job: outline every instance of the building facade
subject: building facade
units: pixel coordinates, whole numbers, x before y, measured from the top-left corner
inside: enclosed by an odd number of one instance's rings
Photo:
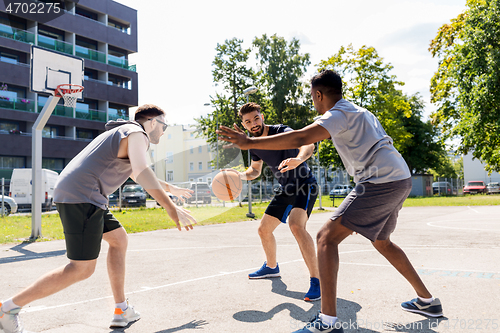
[[[485,171],[485,165],[477,159],[473,159],[471,154],[463,155],[464,178],[464,182],[465,186],[469,181],[484,181],[486,185],[491,182],[500,182],[500,173],[494,172],[489,175],[487,171]]]
[[[153,166],[157,177],[166,181],[175,183],[188,182],[204,182],[211,183],[215,169],[212,165],[212,160],[216,158],[215,153],[211,151],[210,147],[204,138],[197,137],[196,128],[188,126],[177,125],[175,126],[169,126],[157,145],[152,145],[150,150]]]
[[[30,91],[30,52],[31,44],[84,59],[84,82],[83,101],[77,103],[75,109],[64,107],[62,99],[56,107],[43,130],[43,168],[59,171],[94,138],[105,130],[104,126],[107,120],[122,118],[128,119],[129,108],[138,105],[138,77],[135,67],[128,63],[128,56],[138,50],[137,31],[137,11],[111,0],[60,1],[61,14],[49,20],[42,20],[40,16],[19,10],[14,13],[13,8],[4,6],[6,2],[0,1],[0,142],[0,176],[9,179],[14,168],[31,167],[31,137],[32,127],[49,96],[48,94],[38,94]]]

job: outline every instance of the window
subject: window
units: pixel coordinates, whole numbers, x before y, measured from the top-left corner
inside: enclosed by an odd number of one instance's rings
[[[206,179],[207,183],[211,183],[212,182],[212,178],[211,177],[207,177]]]
[[[98,16],[97,13],[92,12],[84,9],[78,6],[76,6],[75,13],[78,15],[83,16],[96,21],[98,20]]]
[[[202,153],[202,146],[199,146],[198,149],[198,153]]]
[[[193,150],[193,146],[190,146],[190,152],[192,155],[194,151]]]
[[[172,137],[171,134],[168,134],[167,137],[169,139],[173,138]]]
[[[17,64],[19,61],[19,56],[2,52],[0,54],[0,61],[5,62],[11,63],[13,64]]]
[[[108,79],[108,85],[114,85],[123,88],[131,89],[131,82],[129,78],[122,77],[109,74]]]
[[[167,180],[166,178],[167,183],[169,181],[173,181],[174,179],[174,171],[167,171],[167,178],[166,176]]]
[[[0,169],[8,169],[21,168],[25,168],[25,159],[26,158],[22,157],[1,156],[0,157]]]
[[[198,162],[198,170],[203,170],[202,163],[203,162]]]
[[[19,129],[19,122],[15,122],[2,120],[1,122],[0,120],[0,131],[8,131],[6,132],[14,131],[18,131]]]
[[[198,178],[198,182],[203,182],[203,178]]]
[[[207,152],[210,153],[211,149],[210,150],[210,146],[211,145],[207,144]]]
[[[119,117],[128,116],[128,107],[121,105],[117,104],[109,103],[108,110],[108,115],[118,116]]]
[[[42,137],[49,138],[54,138],[58,136],[58,127],[50,126],[45,126],[42,131]]]
[[[189,166],[190,171],[194,171],[194,164],[195,163],[191,162],[190,161]]]
[[[130,25],[131,24],[123,23],[119,22],[108,17],[108,26],[112,27],[121,31],[125,33],[129,33]]]
[[[57,170],[63,170],[64,166],[64,159],[50,158],[42,158],[42,168],[46,169]]]
[[[190,182],[194,182],[194,178],[190,178],[189,180]]]
[[[169,163],[173,163],[173,152],[166,152],[166,163],[171,164]]]
[[[92,130],[89,130],[79,129],[77,127],[76,132],[76,138],[81,139],[85,139],[92,140],[93,138],[93,134]]]

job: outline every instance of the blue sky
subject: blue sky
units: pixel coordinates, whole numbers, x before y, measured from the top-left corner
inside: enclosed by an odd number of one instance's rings
[[[427,50],[430,40],[435,37],[438,28],[465,10],[465,0],[381,0],[377,1],[363,0],[356,1],[318,0],[311,2],[291,0],[259,0],[244,2],[221,0],[208,1],[138,0],[114,0],[138,10],[139,52],[130,56],[130,62],[137,65],[139,76],[139,104],[152,103],[161,106],[167,113],[167,119],[170,124],[195,124],[193,119],[212,111],[204,105],[215,91],[211,70],[217,44],[236,37],[244,40],[244,46],[249,47],[256,36],[276,34],[290,40],[295,37],[300,40],[302,53],[310,53],[311,65],[304,79],[309,79],[315,70],[315,65],[336,53],[342,47],[352,43],[355,49],[365,45],[374,47],[383,58],[394,66],[393,74],[406,83],[402,90],[410,94],[419,92],[426,102],[426,116],[434,109],[429,100],[429,82],[437,66],[437,60],[432,58]]]

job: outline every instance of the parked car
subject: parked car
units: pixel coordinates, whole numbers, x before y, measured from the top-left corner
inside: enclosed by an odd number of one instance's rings
[[[194,192],[191,197],[186,199],[186,203],[192,203],[196,202],[197,199],[199,203],[201,201],[204,203],[211,203],[212,198],[212,192],[210,186],[206,183],[192,183],[190,187],[190,189],[194,191]]]
[[[125,185],[122,191],[122,206],[146,206],[146,198],[147,196],[142,186],[138,185]]]
[[[492,183],[488,183],[487,188],[487,194],[500,193],[500,183],[498,182],[490,182]]]
[[[452,186],[449,182],[434,182],[433,184],[432,182],[433,194],[446,195],[451,195],[456,194],[455,191]]]
[[[3,215],[8,215],[12,213],[16,213],[18,208],[18,206],[14,199],[12,197],[8,196],[4,196],[3,198],[4,202],[4,206]],[[2,208],[1,203],[2,198],[0,194],[0,213],[2,212]]]
[[[335,188],[331,190],[329,194],[331,195],[329,196],[344,196],[349,194],[353,189],[354,188],[350,185],[342,185],[338,184],[333,187]]]
[[[487,193],[487,191],[486,184],[482,181],[469,181],[463,190],[463,194],[472,194],[483,193]]]
[[[11,196],[15,199],[19,209],[27,209],[31,210],[32,198],[32,168],[14,168],[11,178],[10,187]],[[43,196],[42,209],[48,211],[52,209],[53,203],[53,194],[56,181],[58,177],[58,173],[54,171],[46,169],[41,169],[42,183],[41,181],[42,189]]]

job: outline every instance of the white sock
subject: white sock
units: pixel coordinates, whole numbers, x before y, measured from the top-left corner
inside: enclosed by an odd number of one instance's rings
[[[434,297],[429,298],[425,298],[418,296],[418,299],[423,302],[426,303],[430,304],[431,303],[434,301]]]
[[[269,268],[274,269],[278,266],[277,265],[273,267],[270,267],[266,262],[266,266]]]
[[[336,317],[327,315],[320,313],[319,318],[320,316],[321,321],[325,324],[331,326],[335,324],[335,322],[339,319]]]
[[[116,304],[115,308],[119,308],[123,310],[126,310],[128,306],[127,301],[125,301],[121,303],[116,303]]]
[[[2,303],[1,309],[3,312],[7,312],[12,310],[16,308],[17,308],[21,307],[17,305],[12,301],[12,298],[11,298]]]

